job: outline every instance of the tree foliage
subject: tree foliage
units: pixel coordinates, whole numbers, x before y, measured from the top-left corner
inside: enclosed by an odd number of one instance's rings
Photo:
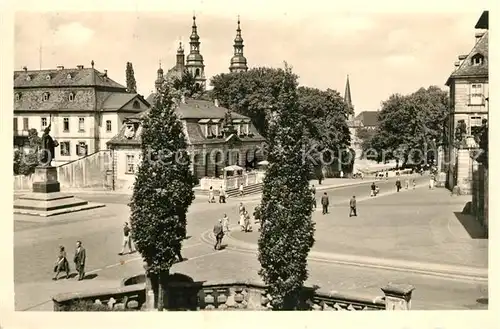
[[[142,161],[139,165],[130,205],[131,211],[130,221],[132,229],[132,236],[138,250],[147,264],[149,273],[157,276],[160,288],[176,258],[175,253],[178,243],[186,237],[186,213],[194,198],[194,178],[190,170],[190,158],[186,151],[186,143],[181,122],[175,113],[175,105],[169,84],[165,83],[156,98],[154,104],[142,121],[141,147],[142,153]],[[159,302],[163,295],[159,289]],[[162,303],[158,302],[158,308],[162,310]]]
[[[126,84],[127,88],[130,93],[136,93],[137,91],[136,81],[135,78],[134,73],[133,66],[131,62],[127,62],[126,67]]]
[[[174,77],[172,80],[172,87],[183,95],[192,98],[200,98],[203,94],[203,90],[201,86],[197,83],[194,75],[190,73],[186,68],[182,73],[181,77]]]
[[[33,128],[28,130],[28,146],[23,148],[23,150],[14,150],[14,175],[30,175],[34,173],[35,169],[39,164],[39,151],[41,147],[41,140],[36,129]]]
[[[361,148],[364,152],[368,150],[370,148],[372,139],[375,136],[376,130],[374,129],[364,127],[360,127],[356,129],[356,137],[360,140]]]
[[[427,89],[423,88],[412,94],[408,95],[393,94],[387,101],[382,103],[382,108],[379,114],[379,124],[370,143],[370,148],[376,150],[376,156],[367,153],[368,158],[375,157],[377,161],[396,159],[404,165],[411,163],[416,164],[432,160],[431,157],[435,154],[437,146],[443,143],[445,137],[443,127],[448,112],[448,96],[446,92],[435,86],[431,86]]]
[[[268,159],[270,163],[264,182],[262,202],[259,212],[262,224],[260,237],[258,242],[259,252],[258,258],[261,264],[259,273],[269,288],[274,308],[290,310],[296,308],[299,294],[304,283],[308,276],[307,267],[307,256],[314,243],[314,224],[311,219],[313,203],[313,197],[309,185],[309,178],[310,164],[302,159],[302,148],[306,145],[305,124],[302,119],[303,115],[299,107],[297,90],[297,78],[286,65],[282,78],[277,85],[280,91],[275,104],[273,117],[268,129],[269,155]]]

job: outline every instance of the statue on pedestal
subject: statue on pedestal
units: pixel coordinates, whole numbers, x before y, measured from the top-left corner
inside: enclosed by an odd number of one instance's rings
[[[45,129],[41,139],[41,145],[42,149],[41,151],[40,162],[42,167],[49,167],[51,166],[51,162],[55,157],[55,148],[59,145],[57,141],[53,139],[50,135],[51,125],[50,125],[46,128]]]

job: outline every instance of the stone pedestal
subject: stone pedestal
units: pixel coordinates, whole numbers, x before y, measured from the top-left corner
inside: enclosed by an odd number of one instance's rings
[[[14,201],[14,214],[20,214],[47,217],[67,213],[91,209],[105,206],[104,204],[90,203],[84,200],[60,192],[60,184],[57,179],[57,167],[37,167],[35,170],[32,189],[33,192],[23,195]]]
[[[49,193],[60,192],[60,185],[57,179],[57,167],[39,167],[35,168],[32,190],[35,193]]]
[[[396,310],[410,310],[411,306],[411,296],[412,292],[415,288],[413,286],[405,284],[393,284],[389,283],[385,288],[381,288],[385,295],[386,309],[391,311]]]

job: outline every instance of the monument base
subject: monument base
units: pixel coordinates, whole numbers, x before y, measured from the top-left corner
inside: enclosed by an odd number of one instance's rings
[[[85,210],[103,207],[105,204],[92,203],[75,197],[71,195],[67,195],[60,192],[60,185],[57,179],[57,169],[54,167],[36,167],[34,175],[33,192],[22,196],[14,201],[14,213],[46,217]]]

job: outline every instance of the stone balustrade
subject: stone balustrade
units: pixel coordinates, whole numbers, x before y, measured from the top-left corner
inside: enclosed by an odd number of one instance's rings
[[[210,186],[212,186],[214,190],[218,190],[220,186],[223,186],[226,191],[232,189],[236,189],[242,184],[245,186],[257,184],[262,183],[265,176],[265,171],[253,171],[248,173],[244,173],[240,176],[232,176],[224,178],[215,178],[205,177],[200,179],[200,190],[209,190]]]
[[[227,281],[204,282],[174,281],[167,285],[164,299],[166,303],[165,308],[172,311],[189,310],[272,310],[272,298],[269,294],[265,285],[253,282]],[[304,287],[300,295],[298,310],[332,311],[391,310],[409,310],[413,287],[408,285],[396,285],[390,284],[382,289],[384,296],[365,296],[323,291],[317,287]],[[71,309],[72,304],[83,301],[93,302],[101,305],[106,303],[111,310],[134,309],[140,309],[145,301],[145,283],[144,274],[124,280],[119,288],[93,292],[61,294],[53,297],[54,311],[65,311]]]

